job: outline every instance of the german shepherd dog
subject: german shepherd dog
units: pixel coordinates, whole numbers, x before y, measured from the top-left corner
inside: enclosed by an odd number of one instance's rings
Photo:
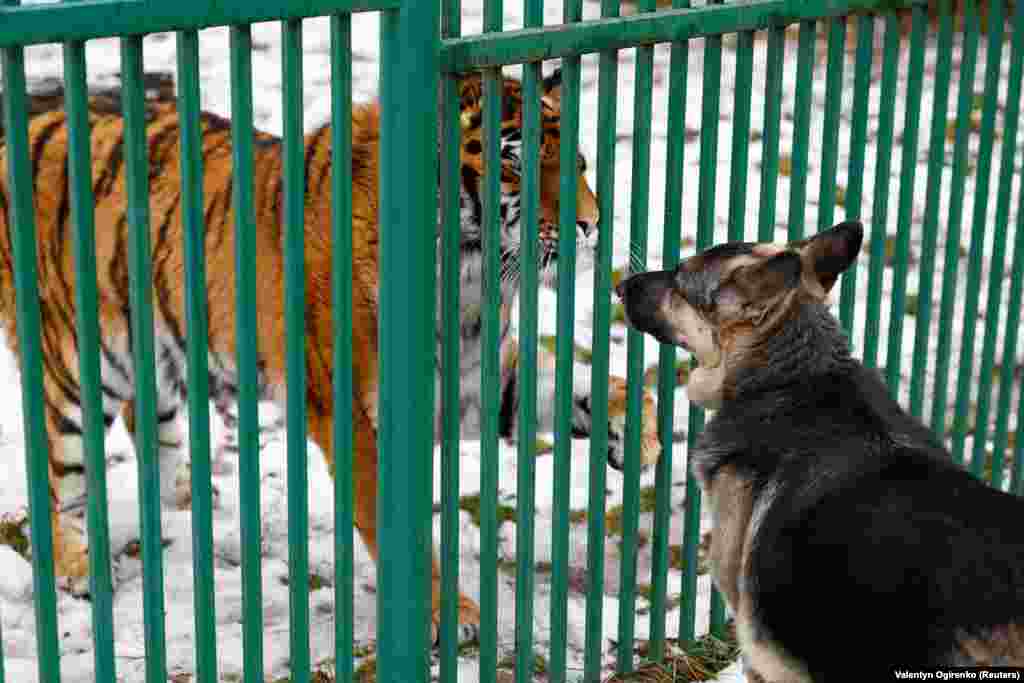
[[[939,440],[891,398],[879,374],[853,358],[842,329],[826,307],[826,296],[860,251],[864,228],[849,221],[807,240],[783,245],[727,242],[687,259],[674,270],[633,275],[616,287],[631,324],[661,341],[688,349],[698,361],[687,388],[691,402],[717,411],[698,440],[691,463],[709,503],[713,522],[710,558],[714,581],[734,616],[745,667],[765,681],[893,680],[892,667],[1024,665],[1024,500],[992,489],[953,462]]]

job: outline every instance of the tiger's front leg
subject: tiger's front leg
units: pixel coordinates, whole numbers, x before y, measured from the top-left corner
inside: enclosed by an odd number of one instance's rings
[[[612,375],[609,379],[608,412],[608,464],[620,471],[625,463],[627,395],[627,381],[623,378]],[[574,438],[588,438],[593,430],[593,399],[590,380],[591,368],[576,364],[574,371],[571,426]],[[537,359],[538,427],[543,430],[554,431],[554,407],[556,403],[555,374],[556,356],[545,349],[539,349]],[[661,449],[657,426],[657,411],[653,393],[643,388],[640,448],[640,465],[651,465],[657,461]],[[502,415],[509,417],[503,429],[506,436],[514,440],[518,431],[514,424],[518,412],[515,408],[518,404],[518,354],[514,347],[505,351]],[[505,401],[514,401],[514,405],[505,405]]]

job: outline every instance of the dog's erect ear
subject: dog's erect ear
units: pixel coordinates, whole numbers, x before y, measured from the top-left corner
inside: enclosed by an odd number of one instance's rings
[[[805,264],[807,276],[812,276],[818,286],[827,294],[834,285],[838,278],[855,260],[860,250],[863,238],[863,225],[858,221],[847,221],[820,233],[806,241],[800,251]]]
[[[561,103],[562,72],[560,66],[551,74],[543,79],[542,88],[542,100],[553,109],[560,111]]]
[[[784,251],[764,261],[738,268],[731,273],[727,282],[720,288],[715,297],[716,308],[721,312],[731,317],[741,313],[759,324],[779,295],[798,286],[803,268],[801,257],[796,252]]]

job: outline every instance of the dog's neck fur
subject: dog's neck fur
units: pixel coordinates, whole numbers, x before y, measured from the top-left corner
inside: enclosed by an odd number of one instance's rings
[[[838,322],[823,304],[816,302],[806,302],[798,306],[764,339],[756,343],[754,348],[744,354],[757,359],[753,362],[739,362],[736,368],[728,373],[723,407],[732,402],[740,401],[766,391],[777,390],[802,379],[826,374],[853,362],[845,335]]]

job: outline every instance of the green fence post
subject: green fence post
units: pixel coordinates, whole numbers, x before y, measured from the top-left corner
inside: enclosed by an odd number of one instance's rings
[[[339,683],[349,683],[353,680],[354,610],[354,585],[353,466],[353,334],[352,325],[353,303],[352,218],[352,96],[351,15],[342,14],[331,16],[331,55],[332,143],[331,170],[333,253],[332,295],[334,334],[334,396],[334,432],[333,439],[335,510],[335,648],[336,678]]]
[[[381,17],[381,65],[380,222],[380,355],[379,474],[378,634],[377,676],[380,683],[425,683],[428,679],[428,643],[430,608],[431,499],[435,346],[437,160],[438,4],[431,2],[406,2],[400,9],[384,11]]]
[[[591,373],[592,425],[589,454],[587,569],[588,593],[586,603],[584,657],[584,680],[588,683],[596,683],[601,680],[601,668],[604,643],[603,609],[605,558],[605,529],[608,438],[609,348],[611,313],[611,272],[614,216],[617,78],[618,74],[618,53],[613,49],[599,54],[598,112],[596,188],[599,207],[598,241],[594,277],[594,324]],[[619,16],[620,0],[601,0],[601,17]]]
[[[27,136],[27,105],[23,47],[9,47],[2,52],[5,139],[8,181],[7,207],[13,262],[19,264],[14,273],[17,313],[17,331],[21,360],[20,365],[24,431],[26,438],[29,510],[33,573],[33,598],[35,607],[38,669],[41,683],[56,683],[59,679],[59,655],[48,469],[48,446],[44,418],[40,311],[38,301],[36,234],[33,196],[34,192]]]

